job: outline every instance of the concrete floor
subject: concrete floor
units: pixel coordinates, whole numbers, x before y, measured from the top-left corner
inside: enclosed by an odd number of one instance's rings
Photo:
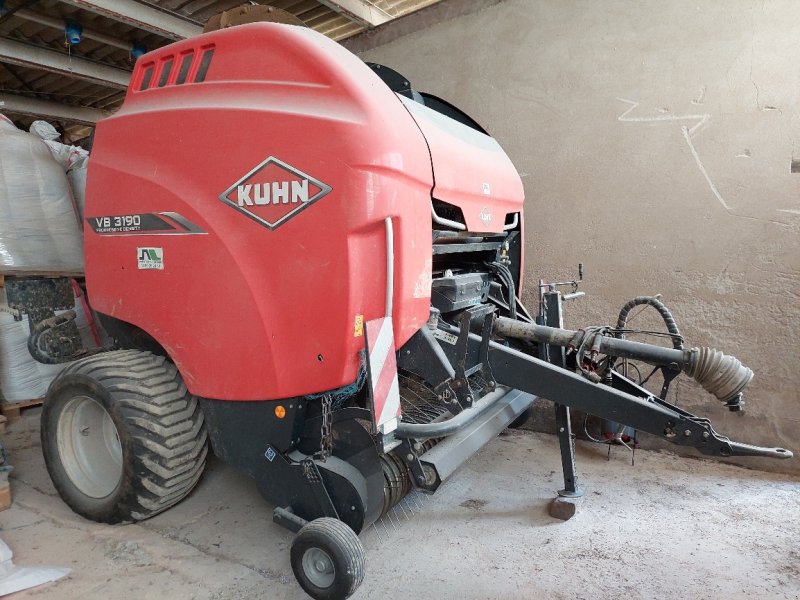
[[[503,434],[456,474],[437,495],[418,500],[396,519],[361,534],[368,558],[366,581],[352,598],[477,599],[745,598],[800,599],[800,479],[639,450],[634,468],[623,449],[615,449],[607,462],[604,448],[579,443],[577,464],[588,491],[578,516],[565,523],[549,518],[546,505],[559,485],[559,459],[555,437],[520,431]],[[271,508],[258,495],[251,481],[214,459],[191,497],[166,513],[134,526],[106,526],[89,522],[73,514],[56,495],[45,470],[38,441],[38,416],[34,410],[12,425],[5,438],[15,470],[12,479],[14,505],[0,514],[0,535],[12,549],[18,566],[65,565],[74,569],[67,578],[8,598],[63,599],[67,598],[206,599],[300,599],[305,597],[294,581],[287,556],[292,536],[271,522]]]

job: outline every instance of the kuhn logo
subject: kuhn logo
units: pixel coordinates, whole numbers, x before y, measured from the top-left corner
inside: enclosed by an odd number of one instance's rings
[[[492,220],[492,213],[488,207],[484,207],[481,211],[479,216],[484,225],[490,225]]]
[[[278,227],[303,210],[326,195],[332,190],[330,186],[286,163],[274,157],[270,156],[231,186],[219,196],[221,201],[238,210],[255,221],[273,230]]]

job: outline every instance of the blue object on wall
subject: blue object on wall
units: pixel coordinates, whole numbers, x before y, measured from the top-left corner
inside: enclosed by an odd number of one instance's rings
[[[75,45],[79,44],[82,38],[81,36],[82,32],[82,27],[79,23],[73,22],[67,22],[65,25],[65,32],[67,40],[71,45]]]
[[[134,59],[138,59],[147,52],[146,46],[136,41],[131,47],[130,52]]]

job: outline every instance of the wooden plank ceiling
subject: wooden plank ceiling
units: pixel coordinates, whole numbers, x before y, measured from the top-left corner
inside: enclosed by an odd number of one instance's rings
[[[89,75],[79,77],[50,63],[65,60],[72,64],[85,66],[88,73],[109,66],[123,74],[132,70],[135,60],[131,50],[134,44],[150,50],[163,46],[194,31],[199,32],[210,16],[243,4],[243,0],[60,0],[0,0],[0,111],[26,130],[35,118],[45,118],[62,131],[64,142],[86,145],[92,128],[86,121],[86,114],[72,115],[72,107],[87,107],[111,112],[121,105],[125,90]],[[436,3],[441,0],[272,0],[250,3],[267,4],[288,11],[316,30],[338,41]],[[81,42],[73,46],[67,42],[64,23],[79,23],[83,31]],[[35,112],[63,106],[65,114],[59,117]]]

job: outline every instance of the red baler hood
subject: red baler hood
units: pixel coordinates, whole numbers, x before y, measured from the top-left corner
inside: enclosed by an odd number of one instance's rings
[[[434,198],[462,208],[467,230],[478,232],[503,232],[507,215],[521,212],[524,200],[524,192],[521,180],[509,158],[497,142],[491,137],[425,106],[418,102],[399,96],[423,133],[429,148],[433,165],[434,185],[432,193]]]

